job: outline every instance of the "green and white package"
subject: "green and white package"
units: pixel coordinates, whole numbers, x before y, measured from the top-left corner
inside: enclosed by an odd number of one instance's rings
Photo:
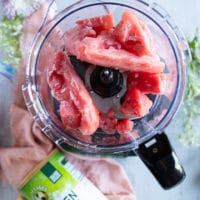
[[[29,200],[89,200],[108,200],[89,180],[68,161],[60,151],[56,150],[49,155],[48,159],[39,164],[40,165],[24,179],[19,188],[22,195]]]

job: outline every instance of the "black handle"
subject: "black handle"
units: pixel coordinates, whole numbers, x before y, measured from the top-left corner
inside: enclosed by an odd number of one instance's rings
[[[176,185],[182,181],[185,177],[185,173],[183,168],[175,152],[172,148],[168,139],[165,133],[161,133],[163,134],[158,134],[156,135],[152,138],[139,146],[139,147],[135,152],[141,159],[150,170],[164,189],[168,189]]]

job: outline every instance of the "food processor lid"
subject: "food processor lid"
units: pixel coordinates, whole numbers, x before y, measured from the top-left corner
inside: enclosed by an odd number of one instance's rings
[[[38,123],[45,134],[58,144],[67,144],[80,150],[93,153],[119,152],[137,148],[137,146],[152,137],[156,134],[161,132],[165,128],[172,118],[177,110],[183,97],[186,79],[186,66],[189,60],[189,49],[187,43],[177,27],[174,23],[169,15],[159,6],[155,3],[148,4],[142,1],[134,1],[126,0],[121,3],[114,1],[89,1],[85,1],[77,2],[61,11],[53,20],[45,24],[37,33],[32,47],[26,71],[26,83],[22,88],[26,104],[33,117]],[[51,48],[55,45],[54,49],[60,49],[63,45],[63,38],[61,37],[54,41],[53,34],[60,34],[71,28],[75,25],[75,20],[83,18],[82,12],[84,16],[91,15],[96,15],[94,10],[99,8],[102,14],[112,12],[114,17],[118,18],[118,14],[124,9],[132,10],[141,20],[145,20],[153,35],[154,42],[156,43],[157,50],[163,60],[164,59],[166,66],[165,73],[169,75],[168,85],[164,95],[151,96],[153,102],[153,106],[147,115],[138,119],[134,117],[134,130],[131,134],[121,135],[117,133],[111,134],[106,134],[101,129],[91,136],[84,136],[74,131],[69,132],[64,131],[57,112],[58,102],[51,97],[47,83],[43,80],[46,75],[46,70],[41,68],[41,63],[42,54],[46,48]],[[105,106],[110,101],[106,101],[111,98],[111,102],[115,105],[119,102],[115,100],[124,96],[126,88],[126,73],[120,73],[107,67],[103,68],[89,65],[84,72],[80,74],[84,80],[86,87],[93,91],[91,94],[96,101],[105,101]],[[86,12],[87,8],[91,10],[90,14]],[[168,49],[167,55],[162,49]],[[80,61],[74,60],[74,66]],[[57,31],[58,26],[61,31]],[[79,66],[85,64],[81,62]]]

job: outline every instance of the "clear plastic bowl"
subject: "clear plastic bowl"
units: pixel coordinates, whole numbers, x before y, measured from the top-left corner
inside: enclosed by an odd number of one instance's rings
[[[183,97],[186,81],[186,69],[190,56],[189,49],[186,41],[176,25],[167,12],[155,3],[147,3],[143,1],[133,0],[125,0],[121,3],[116,0],[111,1],[99,0],[92,1],[88,0],[84,0],[67,7],[63,10],[51,21],[43,24],[41,28],[36,35],[31,49],[26,71],[26,82],[23,86],[23,93],[27,107],[33,116],[34,120],[38,122],[43,132],[53,141],[65,149],[74,151],[95,154],[112,154],[137,149],[139,145],[156,135],[162,132],[172,119],[178,109]],[[138,135],[137,137],[133,134],[129,134],[121,135],[117,133],[109,135],[99,130],[91,136],[84,136],[76,131],[65,131],[57,113],[57,106],[55,101],[52,97],[46,80],[47,74],[46,65],[47,67],[55,50],[59,49],[64,45],[63,34],[68,30],[75,26],[75,20],[87,18],[112,12],[117,22],[120,18],[122,11],[127,10],[134,12],[140,19],[146,23],[152,34],[156,49],[159,55],[164,61],[166,65],[167,81],[167,86],[164,95],[157,96],[153,106],[149,113],[145,117],[134,120],[134,130],[136,130]]]

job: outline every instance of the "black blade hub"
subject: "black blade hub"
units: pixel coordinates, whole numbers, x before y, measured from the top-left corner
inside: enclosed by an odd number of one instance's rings
[[[111,97],[119,93],[123,86],[123,77],[121,73],[117,70],[109,68],[103,67],[96,67],[92,73],[91,74],[90,79],[90,83],[93,90],[93,91],[99,95],[104,98]]]

